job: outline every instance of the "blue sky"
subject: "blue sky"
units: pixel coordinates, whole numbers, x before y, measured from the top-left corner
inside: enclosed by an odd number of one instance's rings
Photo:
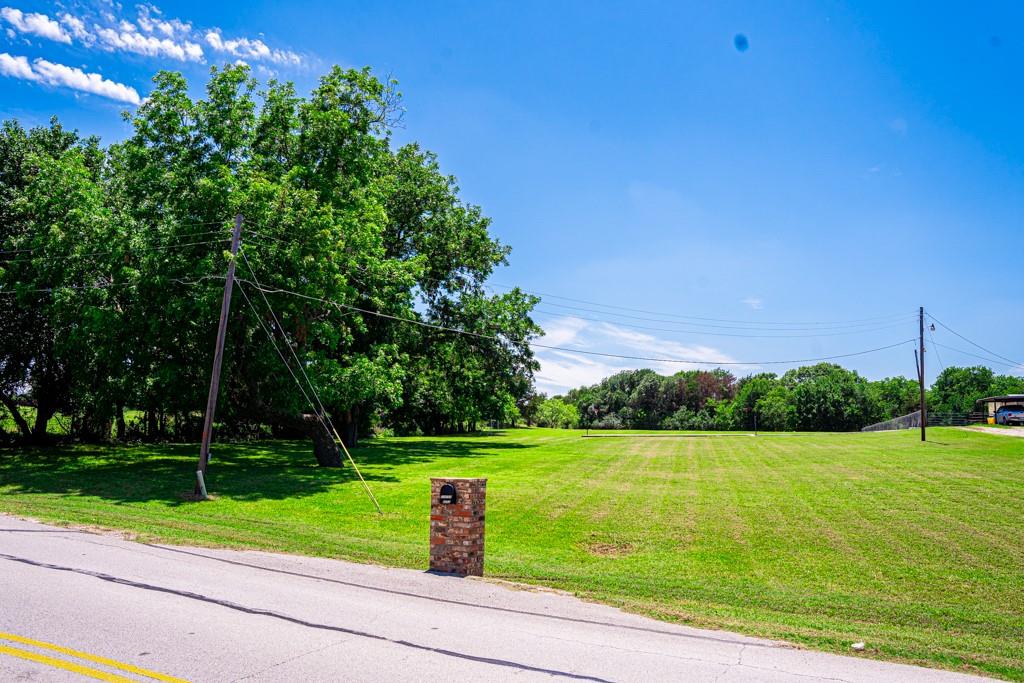
[[[893,7],[893,3],[619,3],[163,3],[158,6],[0,1],[0,115],[40,124],[56,113],[66,124],[113,141],[127,133],[118,113],[147,95],[151,73],[164,67],[183,71],[199,92],[209,65],[243,58],[260,78],[276,75],[307,91],[331,64],[371,67],[399,79],[407,110],[397,141],[419,140],[459,179],[464,197],[492,216],[494,233],[514,248],[510,267],[494,275],[495,288],[515,284],[550,295],[537,312],[551,345],[636,356],[744,362],[735,372],[788,368],[753,362],[848,354],[913,338],[919,304],[962,335],[1011,360],[1024,359],[1024,91],[1021,87],[1024,4],[1000,3]],[[540,387],[553,393],[623,368],[649,366],[668,373],[686,365],[632,361],[541,350]],[[911,344],[839,361],[873,378],[914,372]],[[956,350],[989,355],[938,326],[928,358],[930,380],[942,365],[983,363]],[[745,52],[734,47],[737,33],[750,41]],[[992,364],[997,371],[1021,374],[1023,368]]]

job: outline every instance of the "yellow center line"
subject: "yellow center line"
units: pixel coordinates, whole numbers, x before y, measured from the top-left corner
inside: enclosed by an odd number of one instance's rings
[[[6,640],[53,651],[167,683],[189,683],[185,680],[114,660],[65,647],[8,633],[0,632],[0,640]],[[78,672],[102,680],[121,682],[132,680],[126,678],[69,662],[22,650],[0,645],[0,652]]]
[[[74,663],[29,651],[6,646],[0,644],[0,653],[70,671],[78,674],[96,679],[113,683],[135,683],[132,679]]]

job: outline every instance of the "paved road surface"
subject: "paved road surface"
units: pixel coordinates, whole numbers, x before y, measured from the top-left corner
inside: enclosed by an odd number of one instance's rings
[[[115,537],[57,528],[0,515],[0,681],[179,681],[535,681],[801,681],[956,681],[981,680],[958,674],[800,650],[764,640],[664,624],[555,593],[513,589],[483,581],[304,557],[140,544]]]

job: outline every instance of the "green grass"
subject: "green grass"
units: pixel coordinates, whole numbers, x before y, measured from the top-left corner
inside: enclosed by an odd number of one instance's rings
[[[377,439],[354,453],[387,513],[378,517],[349,470],[317,469],[305,443],[284,442],[215,446],[208,483],[217,500],[189,504],[196,446],[86,447],[0,454],[0,510],[54,522],[124,529],[160,541],[258,548],[418,568],[427,566],[429,476],[488,476],[487,575],[547,585],[663,619],[778,638],[820,649],[849,653],[850,642],[865,640],[868,655],[1024,680],[1024,443],[1016,439],[949,428],[930,429],[930,443],[920,444],[917,432],[706,438],[581,438],[581,431],[513,430],[476,436]]]

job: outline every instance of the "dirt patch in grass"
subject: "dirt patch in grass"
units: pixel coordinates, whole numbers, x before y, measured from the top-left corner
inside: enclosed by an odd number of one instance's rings
[[[628,542],[596,542],[588,542],[585,547],[588,553],[596,556],[605,557],[621,557],[629,555],[636,551],[636,545]]]

